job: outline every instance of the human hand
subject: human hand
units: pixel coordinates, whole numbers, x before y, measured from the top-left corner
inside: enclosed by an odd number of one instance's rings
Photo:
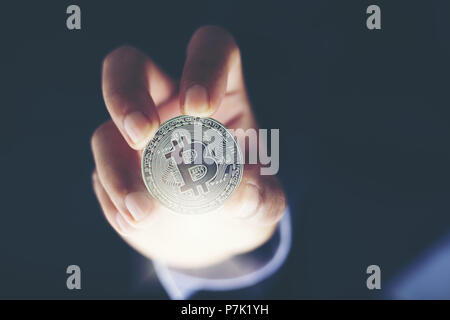
[[[259,165],[245,164],[243,177],[240,185],[220,210],[209,214],[183,216],[172,213],[149,194],[142,179],[140,162],[142,150],[151,139],[161,123],[181,114],[212,117],[231,129],[258,129],[247,95],[242,72],[240,52],[232,36],[220,27],[206,26],[197,30],[192,37],[187,48],[187,56],[178,91],[174,82],[145,55],[136,49],[128,46],[121,47],[108,54],[103,63],[102,78],[102,89],[105,102],[112,119],[99,126],[94,133],[91,142],[96,168],[93,174],[94,190],[107,220],[126,242],[147,257],[172,266],[189,268],[204,267],[224,260],[234,255],[249,251],[259,246],[269,239],[285,209],[285,196],[276,176],[261,176]]]

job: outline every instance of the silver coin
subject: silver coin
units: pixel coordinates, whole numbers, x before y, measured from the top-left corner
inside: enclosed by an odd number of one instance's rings
[[[152,140],[146,146],[142,155],[142,175],[147,188],[151,195],[172,211],[184,214],[192,214],[205,213],[221,207],[239,185],[243,174],[243,160],[241,151],[232,134],[219,122],[210,118],[202,118],[190,116],[178,116],[162,124]]]

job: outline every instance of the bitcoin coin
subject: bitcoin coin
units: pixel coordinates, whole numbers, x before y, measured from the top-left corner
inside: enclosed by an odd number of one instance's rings
[[[221,207],[238,186],[242,178],[243,170],[243,160],[241,151],[232,134],[219,122],[210,118],[202,118],[190,116],[180,116],[169,120],[162,124],[151,141],[146,146],[142,155],[142,175],[147,188],[151,195],[172,211],[184,214],[194,214],[210,212]]]

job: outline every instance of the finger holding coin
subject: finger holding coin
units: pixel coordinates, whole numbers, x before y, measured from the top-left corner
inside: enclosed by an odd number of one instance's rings
[[[128,46],[122,46],[113,51],[104,59],[102,71],[102,90],[105,103],[113,121],[130,147],[137,150],[141,150],[146,144],[159,127],[160,121],[156,106],[168,99],[173,94],[175,86],[173,82],[154,62],[143,53],[135,48]]]

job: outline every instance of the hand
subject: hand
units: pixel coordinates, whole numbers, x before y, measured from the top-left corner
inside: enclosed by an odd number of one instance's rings
[[[220,210],[211,214],[182,216],[170,212],[148,193],[141,176],[140,159],[144,147],[154,134],[162,122],[182,114],[213,117],[229,128],[258,128],[248,99],[243,77],[239,50],[232,36],[226,31],[218,27],[206,26],[196,31],[189,42],[186,59],[178,92],[175,83],[151,60],[137,49],[127,46],[121,47],[108,54],[103,63],[102,78],[102,89],[105,102],[112,119],[101,125],[94,133],[91,142],[96,168],[93,174],[93,186],[107,221],[130,245],[144,255],[172,266],[189,268],[204,267],[224,260],[234,255],[252,250],[267,241],[272,234],[285,208],[285,195],[275,176],[260,176],[259,165],[245,165],[242,182]]]

